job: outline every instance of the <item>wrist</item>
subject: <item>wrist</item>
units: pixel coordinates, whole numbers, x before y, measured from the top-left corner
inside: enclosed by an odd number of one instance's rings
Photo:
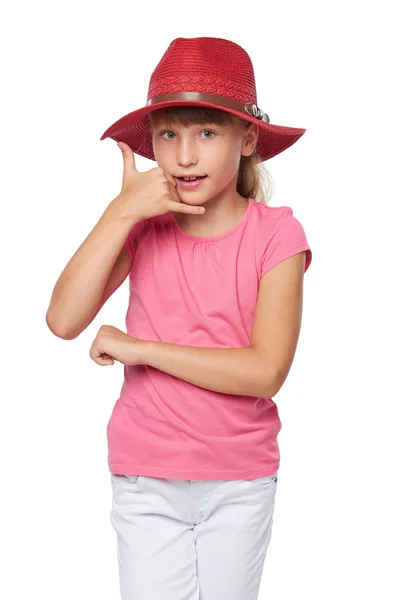
[[[138,340],[139,343],[137,349],[137,354],[138,364],[147,365],[150,363],[151,357],[152,349],[154,345],[154,342],[146,340]]]
[[[109,205],[108,208],[111,212],[116,213],[120,219],[129,221],[132,226],[138,222],[142,220],[142,219],[128,203],[123,195],[119,195],[113,199]]]

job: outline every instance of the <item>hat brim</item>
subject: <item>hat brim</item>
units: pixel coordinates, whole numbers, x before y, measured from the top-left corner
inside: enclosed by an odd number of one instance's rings
[[[129,145],[134,153],[154,161],[156,160],[154,156],[151,131],[147,117],[149,113],[159,109],[171,106],[201,106],[218,109],[230,113],[259,126],[259,134],[257,146],[257,150],[262,162],[267,160],[289,148],[305,133],[306,129],[270,124],[237,110],[205,102],[178,101],[174,100],[146,106],[125,115],[110,126],[102,135],[100,140],[110,138],[116,141],[122,141]]]

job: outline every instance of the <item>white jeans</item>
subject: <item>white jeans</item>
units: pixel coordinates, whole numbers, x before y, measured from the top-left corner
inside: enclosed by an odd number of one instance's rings
[[[110,518],[117,535],[117,549],[121,600],[257,600],[265,556],[271,536],[277,479],[276,474],[250,480],[182,480],[133,475],[111,475],[113,497]]]

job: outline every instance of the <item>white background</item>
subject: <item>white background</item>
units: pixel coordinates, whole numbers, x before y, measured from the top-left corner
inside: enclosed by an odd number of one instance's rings
[[[253,59],[259,104],[275,124],[304,127],[308,130],[295,145],[266,163],[276,186],[271,205],[289,205],[304,226],[314,259],[305,277],[303,325],[295,361],[287,381],[275,399],[284,426],[279,436],[281,463],[272,536],[264,568],[259,600],[305,599],[310,600],[399,599],[399,527],[399,389],[398,376],[399,340],[398,245],[399,161],[398,26],[392,2],[251,2],[247,3],[185,2],[81,2],[62,3],[41,1],[10,3],[1,14],[1,189],[2,333],[0,442],[1,478],[1,597],[8,600],[36,597],[54,600],[119,599],[115,533],[110,523],[111,491],[107,461],[106,426],[122,384],[123,366],[100,367],[89,358],[89,348],[101,324],[110,324],[123,329],[128,297],[127,279],[84,333],[71,342],[54,337],[44,319],[53,287],[64,266],[121,188],[122,156],[113,139],[98,140],[107,127],[122,116],[145,104],[150,74],[174,37],[214,36],[228,38],[242,45]],[[137,167],[145,171],[156,164],[137,156]]]

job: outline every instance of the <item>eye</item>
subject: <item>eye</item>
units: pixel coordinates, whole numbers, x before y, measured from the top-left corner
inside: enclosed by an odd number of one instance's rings
[[[167,134],[172,133],[174,135],[175,135],[172,131],[166,130],[167,131],[163,131],[160,135],[162,138],[167,132]],[[172,138],[167,136],[166,140],[167,139],[172,139]]]
[[[215,132],[214,132],[210,130],[203,130],[202,133],[209,133],[212,135],[210,136],[206,136],[206,140],[207,139],[211,138],[211,136],[216,135]]]

